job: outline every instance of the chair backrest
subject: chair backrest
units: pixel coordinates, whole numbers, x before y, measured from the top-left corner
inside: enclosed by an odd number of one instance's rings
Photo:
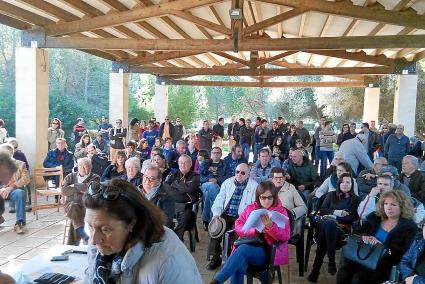
[[[38,180],[37,179],[37,177],[43,177],[41,178],[48,177],[59,177],[58,183],[57,187],[62,187],[63,183],[63,178],[64,180],[63,173],[63,167],[61,166],[57,166],[59,167],[49,168],[35,168],[34,171],[34,181]]]
[[[232,250],[234,241],[236,240],[238,236],[237,235],[235,231],[236,230],[229,230],[224,233],[223,244],[223,250],[222,257],[224,261],[231,255]]]
[[[289,210],[287,210],[288,214],[290,227],[291,231],[291,238],[295,236],[297,236],[304,232],[305,220],[305,215],[298,218]]]

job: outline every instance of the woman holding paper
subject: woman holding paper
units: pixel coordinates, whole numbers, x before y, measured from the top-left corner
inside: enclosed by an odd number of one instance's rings
[[[239,237],[245,237],[262,236],[265,241],[265,246],[256,246],[247,244],[243,244],[238,247],[229,258],[222,269],[214,278],[211,284],[224,283],[229,277],[231,280],[231,284],[244,284],[244,276],[249,265],[253,265],[259,267],[267,266],[271,244],[278,242],[283,242],[276,251],[276,256],[274,260],[275,265],[288,264],[288,249],[287,242],[290,237],[290,230],[289,219],[286,210],[282,205],[274,188],[274,184],[269,181],[263,181],[257,186],[255,202],[247,206],[247,207],[235,222],[235,231]],[[259,232],[256,228],[252,227],[245,231],[242,230],[252,211],[266,208],[266,213],[260,216],[259,226],[264,228]],[[271,220],[270,215],[277,215],[276,213],[282,214],[285,221],[281,227]]]
[[[312,271],[308,277],[308,281],[313,282],[317,282],[323,260],[327,252],[329,260],[328,267],[328,272],[333,276],[336,272],[335,254],[336,246],[340,242],[344,235],[351,232],[351,226],[354,221],[358,219],[357,208],[360,202],[359,197],[354,192],[354,181],[350,173],[342,173],[339,178],[336,191],[332,191],[327,194],[319,210],[319,214],[322,215],[322,219],[317,223],[317,248]]]

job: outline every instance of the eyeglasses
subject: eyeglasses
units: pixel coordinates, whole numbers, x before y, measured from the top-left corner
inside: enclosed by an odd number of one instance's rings
[[[52,124],[56,125],[60,125],[59,124],[58,122],[52,122]]]
[[[176,123],[180,123],[181,121],[180,120],[176,120]]]
[[[261,201],[270,200],[268,201],[273,201],[274,197],[272,196],[259,196],[259,198]]]
[[[221,152],[212,152],[212,154],[221,154]]]
[[[165,121],[168,121],[170,119],[166,118],[165,117]]]
[[[149,180],[147,181],[152,182],[156,180],[156,178],[152,176],[152,177],[143,176],[143,180]]]
[[[246,173],[247,172],[243,171],[236,170],[236,174],[246,175]]]

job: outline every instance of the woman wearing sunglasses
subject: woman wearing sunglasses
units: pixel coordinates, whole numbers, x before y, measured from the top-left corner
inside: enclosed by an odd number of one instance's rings
[[[276,251],[276,255],[274,261],[275,265],[288,264],[288,249],[287,242],[290,237],[290,230],[289,217],[286,222],[283,228],[280,227],[270,219],[269,215],[265,214],[261,216],[261,221],[264,226],[263,230],[259,233],[255,228],[251,228],[245,231],[243,229],[244,225],[248,219],[249,215],[255,210],[263,208],[271,211],[275,211],[287,217],[287,211],[282,205],[279,199],[273,183],[269,181],[263,181],[257,186],[255,201],[247,207],[235,222],[235,231],[239,237],[261,236],[265,241],[265,245],[256,246],[248,244],[239,245],[226,262],[224,266],[218,274],[214,278],[211,284],[224,283],[229,278],[231,278],[231,284],[244,284],[244,276],[249,265],[253,265],[257,267],[266,267],[270,256],[270,249],[274,242],[283,242]]]
[[[126,181],[116,179],[103,183],[94,182],[89,185],[84,197],[84,204],[86,208],[85,221],[88,225],[90,230],[89,251],[89,265],[86,271],[86,278],[84,283],[118,283],[122,284],[153,283],[174,284],[202,283],[202,279],[199,273],[193,258],[184,245],[172,231],[164,226],[165,222],[164,213],[152,203],[142,196],[138,189]]]

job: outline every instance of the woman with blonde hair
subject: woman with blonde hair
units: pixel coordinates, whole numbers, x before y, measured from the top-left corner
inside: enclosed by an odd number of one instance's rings
[[[381,283],[388,279],[392,266],[398,265],[403,255],[409,247],[418,229],[413,219],[414,213],[414,209],[407,195],[403,192],[395,190],[389,190],[382,194],[376,206],[376,211],[368,215],[365,222],[361,226],[355,233],[362,235],[362,241],[367,244],[375,245],[379,243],[383,244],[390,252],[381,259],[378,264],[376,270],[371,270],[346,259],[337,274],[337,284],[356,283],[369,283],[367,284]]]

